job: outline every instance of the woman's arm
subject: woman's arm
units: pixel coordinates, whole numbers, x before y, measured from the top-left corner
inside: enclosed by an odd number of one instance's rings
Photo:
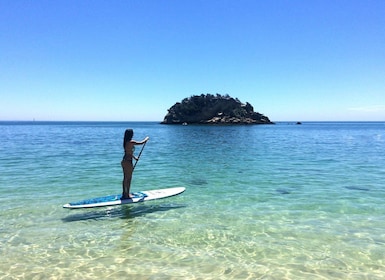
[[[142,141],[139,141],[131,140],[131,143],[134,145],[142,145],[146,143],[149,139],[149,137],[144,138]],[[134,156],[134,154],[132,154],[132,156],[137,162],[139,159],[139,157]]]
[[[142,141],[139,141],[131,140],[131,144],[132,143],[135,145],[142,145],[148,141],[149,139],[149,137],[144,138]]]

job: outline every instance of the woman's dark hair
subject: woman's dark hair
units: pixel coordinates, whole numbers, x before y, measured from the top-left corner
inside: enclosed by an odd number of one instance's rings
[[[126,143],[132,140],[133,134],[133,130],[131,129],[126,129],[124,136],[123,144],[123,148],[125,148]]]

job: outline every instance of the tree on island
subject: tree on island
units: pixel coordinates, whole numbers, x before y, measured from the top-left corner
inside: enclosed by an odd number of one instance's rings
[[[244,104],[237,98],[233,98],[228,95],[212,94],[203,94],[199,95],[195,95],[188,98],[184,98],[181,102],[177,102],[170,108],[162,123],[163,124],[274,124],[268,118],[262,114],[255,112],[253,106],[249,103]]]

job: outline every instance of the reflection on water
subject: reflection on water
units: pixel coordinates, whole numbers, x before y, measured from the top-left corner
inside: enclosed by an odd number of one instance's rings
[[[72,222],[88,220],[102,220],[114,218],[127,219],[132,219],[152,213],[157,212],[163,212],[175,209],[187,207],[184,205],[171,204],[151,205],[146,205],[144,204],[136,206],[130,205],[126,205],[114,207],[107,207],[103,209],[99,208],[91,209],[82,209],[70,210],[71,212],[76,211],[82,211],[80,213],[71,214],[61,219],[64,222]]]

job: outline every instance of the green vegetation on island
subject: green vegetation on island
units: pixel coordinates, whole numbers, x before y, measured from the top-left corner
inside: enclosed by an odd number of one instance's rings
[[[247,102],[245,103],[240,102],[238,98],[233,98],[228,95],[212,94],[201,94],[192,96],[174,104],[168,111],[167,115],[164,118],[162,124],[275,124],[269,120],[269,118],[257,112],[254,112],[253,106]]]

